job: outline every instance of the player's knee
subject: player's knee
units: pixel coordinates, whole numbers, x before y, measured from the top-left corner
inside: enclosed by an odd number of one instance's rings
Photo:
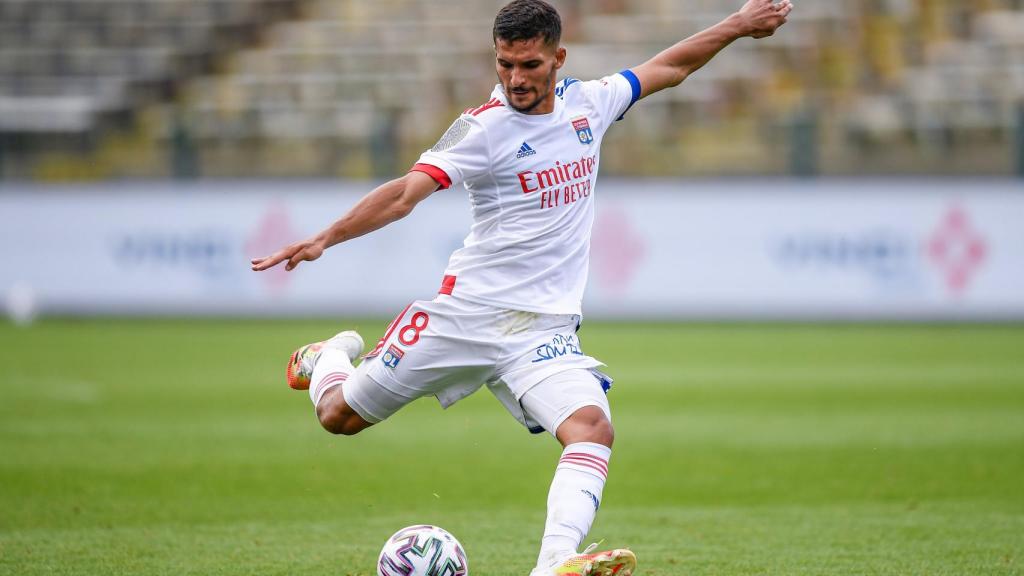
[[[339,402],[321,402],[316,411],[319,422],[324,429],[332,434],[345,435],[355,435],[370,425],[346,405]]]
[[[614,429],[605,412],[596,406],[585,406],[574,413],[559,426],[556,435],[563,445],[581,442],[589,442],[611,447],[614,440]]]
[[[332,410],[322,414],[318,414],[321,425],[325,430],[333,434],[350,436],[358,433],[367,427],[361,424],[357,416],[345,415]]]
[[[321,402],[316,409],[316,413],[321,426],[327,431],[333,434],[341,434],[344,428],[345,418],[340,408],[332,402]]]
[[[610,421],[606,418],[602,418],[601,420],[596,422],[591,425],[590,430],[591,439],[587,441],[611,447],[614,440],[614,429]]]

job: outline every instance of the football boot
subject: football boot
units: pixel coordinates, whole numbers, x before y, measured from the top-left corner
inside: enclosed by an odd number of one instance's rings
[[[617,549],[598,552],[592,552],[598,545],[593,543],[581,554],[576,554],[569,556],[546,568],[537,568],[531,572],[531,576],[632,576],[637,564],[636,555],[629,549]]]
[[[360,335],[354,331],[344,331],[327,340],[308,344],[295,350],[289,359],[286,372],[286,379],[288,384],[292,389],[305,390],[309,388],[314,367],[325,347],[329,347],[342,350],[351,361],[355,361],[363,350],[364,342]]]

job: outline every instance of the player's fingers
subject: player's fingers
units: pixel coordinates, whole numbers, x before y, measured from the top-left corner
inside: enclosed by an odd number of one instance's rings
[[[307,249],[303,249],[298,251],[293,255],[289,258],[288,262],[285,267],[286,270],[289,271],[295,268],[301,261],[310,259]]]
[[[251,268],[255,271],[262,271],[267,269],[273,266],[278,262],[269,257],[260,259],[260,261],[253,264]]]
[[[254,263],[253,268],[254,271],[261,271],[272,267],[284,260],[287,259],[290,254],[287,250],[282,250],[272,255],[262,258],[260,262]]]

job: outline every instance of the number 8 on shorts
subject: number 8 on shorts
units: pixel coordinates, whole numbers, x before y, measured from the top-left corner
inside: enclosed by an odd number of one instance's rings
[[[419,341],[421,332],[426,329],[429,323],[429,316],[426,312],[418,311],[412,317],[409,324],[405,325],[399,330],[398,339],[403,345],[410,346],[414,345]]]

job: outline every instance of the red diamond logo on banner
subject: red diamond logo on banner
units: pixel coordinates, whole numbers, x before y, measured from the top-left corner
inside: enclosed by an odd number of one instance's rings
[[[974,274],[983,264],[986,258],[988,248],[985,239],[971,227],[967,214],[960,206],[950,208],[936,230],[932,234],[928,243],[928,252],[930,260],[936,265],[944,277],[949,291],[956,295],[961,295],[967,288]]]
[[[644,238],[635,229],[624,211],[611,206],[599,212],[593,228],[592,252],[596,275],[602,288],[612,295],[621,295],[626,292],[645,254]]]
[[[268,206],[267,210],[257,226],[250,235],[246,243],[245,250],[250,257],[259,257],[266,256],[295,241],[299,238],[299,233],[292,229],[288,212],[284,204],[280,202],[274,202]],[[261,272],[268,288],[273,292],[279,293],[285,290],[291,274],[285,271],[284,262],[268,270]]]

